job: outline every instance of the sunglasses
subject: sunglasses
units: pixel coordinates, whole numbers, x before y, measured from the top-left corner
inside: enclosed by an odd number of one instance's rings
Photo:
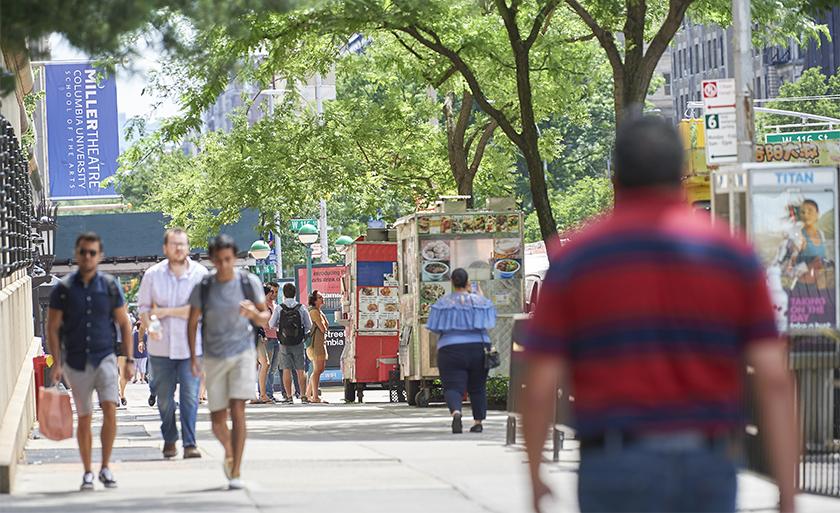
[[[98,250],[80,249],[79,252],[80,256],[84,257],[85,256],[95,257],[98,253]]]

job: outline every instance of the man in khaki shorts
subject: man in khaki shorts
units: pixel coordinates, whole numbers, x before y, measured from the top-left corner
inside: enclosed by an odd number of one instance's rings
[[[77,429],[77,441],[85,472],[80,489],[86,491],[94,490],[94,476],[92,472],[92,393],[96,390],[103,416],[101,433],[102,459],[99,481],[107,488],[114,488],[118,485],[108,465],[116,433],[116,407],[120,400],[118,384],[119,379],[115,349],[115,322],[121,330],[123,351],[126,361],[123,371],[126,380],[131,379],[134,371],[133,348],[131,334],[131,326],[122,292],[114,277],[97,271],[97,267],[102,258],[103,247],[100,237],[93,232],[80,234],[75,243],[75,254],[78,270],[62,279],[52,290],[48,312],[47,331],[49,350],[54,359],[51,375],[53,383],[58,383],[64,375],[70,384],[78,418]]]
[[[207,276],[194,288],[190,297],[190,313],[188,323],[188,335],[193,375],[200,376],[201,362],[196,354],[196,336],[200,319],[204,357],[204,368],[213,432],[225,449],[224,471],[231,489],[243,488],[240,470],[246,435],[245,416],[245,403],[254,396],[256,354],[255,349],[256,326],[264,325],[269,318],[262,283],[248,272],[235,270],[237,248],[232,238],[226,235],[221,235],[210,241],[208,251],[216,272]],[[232,434],[226,423],[229,409],[233,427]]]

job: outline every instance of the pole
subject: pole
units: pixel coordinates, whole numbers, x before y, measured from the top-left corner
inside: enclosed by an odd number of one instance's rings
[[[751,17],[750,0],[732,0],[733,25],[734,37],[734,71],[736,90],[736,119],[738,150],[738,163],[754,162],[754,122],[752,106],[752,91],[754,75],[753,68],[754,61],[752,50]]]
[[[325,199],[321,199],[319,204],[320,208],[319,227],[321,251],[321,263],[329,263],[328,252],[328,242],[327,219],[327,204]]]
[[[307,295],[312,294],[312,251],[311,244],[307,244],[306,247],[307,276]],[[304,303],[308,300],[301,296],[301,302]]]

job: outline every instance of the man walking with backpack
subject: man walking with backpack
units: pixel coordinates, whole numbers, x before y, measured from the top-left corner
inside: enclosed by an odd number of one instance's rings
[[[292,372],[296,372],[301,391],[306,390],[306,378],[304,353],[305,349],[303,342],[312,325],[310,317],[305,308],[295,299],[296,287],[290,283],[286,283],[283,288],[284,300],[274,312],[269,322],[269,326],[277,328],[277,335],[280,345],[280,366],[283,370],[283,376],[284,386],[288,396],[283,402],[289,404],[293,403],[292,394]],[[301,403],[307,403],[308,399],[301,393]]]
[[[78,236],[75,245],[75,254],[78,270],[62,279],[52,290],[48,312],[47,331],[49,350],[55,361],[51,373],[52,383],[59,383],[64,375],[71,386],[78,419],[77,430],[78,445],[85,472],[80,490],[87,491],[94,490],[94,476],[92,472],[92,393],[96,390],[103,417],[101,434],[102,462],[98,478],[106,488],[114,488],[118,485],[108,466],[116,434],[116,410],[119,400],[117,358],[115,352],[115,322],[121,331],[123,350],[126,360],[123,371],[126,381],[133,377],[134,367],[131,326],[121,289],[113,276],[98,272],[97,267],[102,258],[103,243],[97,234],[89,232]]]
[[[256,329],[269,319],[262,285],[258,279],[249,273],[235,269],[237,248],[232,238],[223,234],[211,240],[207,250],[216,272],[205,277],[193,290],[190,297],[190,312],[188,322],[188,338],[193,375],[198,379],[202,370],[202,363],[197,354],[198,323],[200,319],[204,356],[204,366],[213,433],[224,447],[225,455],[223,468],[231,489],[240,489],[244,487],[240,477],[240,470],[246,435],[245,416],[245,402],[253,397],[256,378]],[[227,424],[228,411],[232,419],[233,428],[232,433]]]

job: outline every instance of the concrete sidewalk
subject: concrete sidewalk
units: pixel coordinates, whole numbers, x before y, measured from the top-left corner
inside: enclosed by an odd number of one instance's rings
[[[524,452],[519,448],[504,447],[504,414],[492,413],[483,434],[449,434],[449,416],[444,408],[419,409],[387,403],[387,392],[367,392],[365,405],[269,405],[248,407],[248,436],[243,474],[249,489],[229,492],[221,469],[222,449],[212,436],[207,408],[200,408],[197,430],[203,459],[162,461],[158,411],[146,405],[147,389],[142,385],[128,385],[128,407],[119,410],[119,429],[112,467],[120,488],[106,491],[97,483],[96,492],[78,493],[82,472],[74,440],[59,442],[32,438],[27,445],[26,462],[19,469],[16,494],[0,497],[0,511],[5,512],[193,511],[246,512],[301,511],[312,512],[423,512],[442,511],[515,513],[529,511]],[[568,442],[559,464],[549,465],[547,474],[558,498],[551,511],[577,511],[575,496],[577,455],[573,442]],[[740,508],[752,512],[774,511],[777,497],[774,486],[757,477],[745,474],[741,476]],[[802,495],[799,504],[801,512],[840,512],[840,500]],[[338,404],[342,394],[328,391],[325,398]]]

